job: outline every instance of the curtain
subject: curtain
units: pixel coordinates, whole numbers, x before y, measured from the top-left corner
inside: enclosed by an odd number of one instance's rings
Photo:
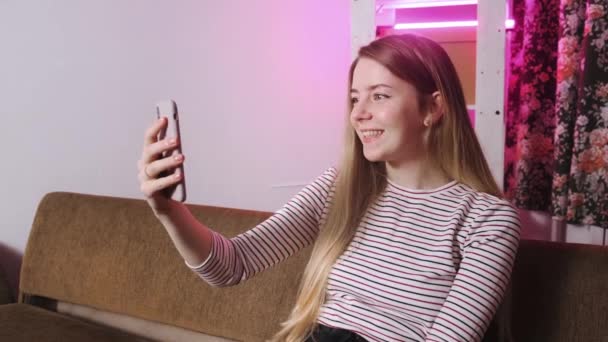
[[[570,223],[596,225],[608,229],[608,0],[513,0],[514,29],[508,35],[510,72],[507,78],[506,141],[505,150],[505,194],[521,209],[549,211],[555,218]]]

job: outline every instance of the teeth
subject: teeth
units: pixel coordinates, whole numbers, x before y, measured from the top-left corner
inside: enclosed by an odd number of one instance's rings
[[[380,130],[369,130],[371,131],[366,131],[362,132],[362,135],[365,137],[379,136],[384,131]]]

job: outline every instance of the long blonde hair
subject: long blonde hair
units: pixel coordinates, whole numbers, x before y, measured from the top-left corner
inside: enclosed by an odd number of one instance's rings
[[[436,43],[429,39],[409,34],[383,37],[360,49],[357,57],[350,66],[348,89],[350,93],[354,70],[360,58],[370,58],[383,65],[395,75],[417,88],[421,111],[429,107],[432,92],[438,91],[442,94],[444,115],[432,127],[429,138],[429,153],[448,176],[479,191],[502,197],[501,192],[492,176],[468,117],[462,86],[452,63],[445,51]],[[325,222],[321,228],[304,272],[295,306],[279,332],[273,337],[272,341],[302,342],[314,329],[320,308],[325,299],[325,290],[331,268],[352,240],[362,217],[370,205],[386,187],[386,170],[383,162],[370,162],[364,157],[362,145],[348,119],[352,106],[349,96],[344,149],[335,187],[335,194]]]

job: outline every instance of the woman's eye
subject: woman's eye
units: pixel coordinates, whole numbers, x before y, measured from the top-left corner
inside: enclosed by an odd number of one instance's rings
[[[353,104],[353,105],[358,102],[358,98],[351,98],[351,104]]]
[[[386,99],[390,97],[384,94],[374,94],[373,97],[374,100],[377,100]]]

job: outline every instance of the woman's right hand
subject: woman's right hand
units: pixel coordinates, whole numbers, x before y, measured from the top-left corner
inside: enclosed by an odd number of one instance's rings
[[[167,117],[162,117],[154,122],[145,132],[143,149],[141,157],[137,164],[139,172],[138,177],[140,185],[140,190],[144,195],[148,203],[156,214],[166,211],[169,207],[171,200],[162,194],[162,190],[180,182],[182,176],[178,167],[185,159],[182,154],[171,156],[169,152],[167,157],[160,159],[163,152],[172,150],[176,148],[180,142],[173,139],[166,138],[161,140],[157,138],[160,131],[166,129],[167,123]],[[176,169],[173,173],[159,177],[164,172],[171,169]]]

